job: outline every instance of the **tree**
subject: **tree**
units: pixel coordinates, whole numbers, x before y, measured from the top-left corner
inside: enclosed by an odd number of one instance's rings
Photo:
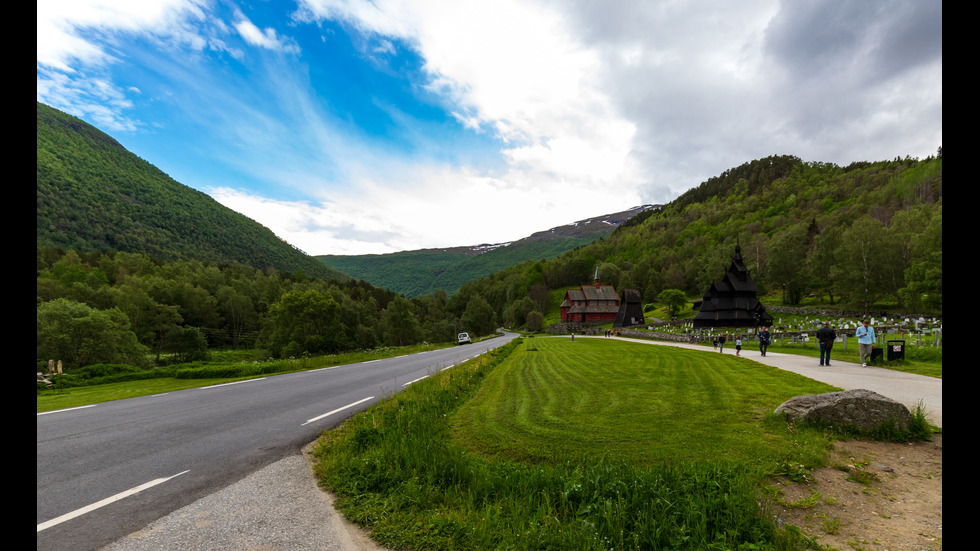
[[[806,229],[800,225],[795,225],[783,231],[774,237],[770,244],[770,251],[767,263],[767,272],[771,283],[783,289],[783,301],[787,304],[799,304],[809,287],[808,275],[805,269],[805,261],[809,249]]]
[[[682,290],[676,289],[664,289],[659,295],[659,300],[667,307],[669,315],[671,319],[676,318],[677,314],[685,308],[687,304],[687,296]]]
[[[164,336],[162,348],[173,355],[173,362],[182,363],[209,359],[207,339],[198,327],[182,327],[170,331]]]
[[[534,332],[538,332],[542,330],[544,325],[543,320],[543,316],[541,312],[535,311],[531,311],[527,316],[527,327],[528,331]]]
[[[546,312],[550,304],[550,292],[545,285],[531,285],[528,296],[534,303],[538,312]]]
[[[399,295],[389,303],[384,315],[385,335],[388,344],[396,346],[405,346],[419,341],[420,327],[409,300]]]
[[[942,312],[942,209],[941,204],[929,221],[914,238],[914,259],[905,274],[906,287],[900,291],[908,305],[917,310],[927,309]]]
[[[489,303],[481,295],[476,295],[469,300],[461,321],[466,329],[478,336],[489,334],[495,329],[495,314]]]
[[[337,352],[343,348],[343,330],[340,320],[340,307],[330,295],[312,289],[305,291],[291,291],[286,293],[269,310],[266,342],[272,354],[279,357],[299,356],[305,354],[324,354]]]
[[[843,233],[836,257],[836,264],[834,268],[835,281],[842,293],[848,293],[862,302],[866,315],[870,314],[870,305],[884,294],[883,277],[886,261],[886,244],[884,240],[885,228],[880,222],[871,218],[860,218]]]
[[[147,363],[146,356],[148,349],[140,344],[136,336],[130,329],[129,321],[124,313],[115,308],[108,310],[98,310],[84,304],[65,299],[57,299],[37,306],[37,359],[42,362],[50,359],[63,361],[66,367],[72,368],[99,363],[122,363],[141,366]]]
[[[815,239],[813,249],[807,260],[807,269],[810,279],[815,287],[822,289],[829,297],[830,304],[834,305],[835,289],[834,278],[836,274],[833,268],[835,264],[835,253],[840,244],[842,230],[838,227],[829,227],[819,233]]]
[[[255,309],[249,296],[240,293],[230,286],[222,286],[218,292],[218,308],[223,315],[227,326],[230,332],[233,346],[238,346],[243,333],[256,317]]]

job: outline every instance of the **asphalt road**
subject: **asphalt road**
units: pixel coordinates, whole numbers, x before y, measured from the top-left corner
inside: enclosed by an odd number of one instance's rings
[[[215,491],[225,487],[286,456],[295,453],[323,432],[386,396],[397,393],[409,383],[509,342],[517,335],[513,333],[477,344],[313,371],[301,372],[231,384],[103,403],[91,407],[50,412],[37,415],[37,548],[48,550],[95,550]]]

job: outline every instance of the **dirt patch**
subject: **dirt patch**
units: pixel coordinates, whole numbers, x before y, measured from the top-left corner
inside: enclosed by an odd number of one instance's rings
[[[839,549],[905,551],[942,550],[942,436],[935,436],[932,441],[906,444],[859,441],[837,442],[827,467],[813,471],[813,480],[807,483],[797,483],[784,478],[776,479],[770,487],[775,498],[779,522],[794,525],[829,549]]]

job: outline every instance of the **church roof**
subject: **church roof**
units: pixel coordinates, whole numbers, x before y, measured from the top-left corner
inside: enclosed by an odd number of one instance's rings
[[[609,285],[604,285],[597,288],[593,285],[583,285],[581,289],[587,300],[614,300],[619,301],[620,298],[614,287]]]

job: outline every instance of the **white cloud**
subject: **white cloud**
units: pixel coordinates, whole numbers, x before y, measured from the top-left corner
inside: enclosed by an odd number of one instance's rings
[[[204,18],[204,4],[199,0],[162,0],[134,2],[126,0],[38,0],[37,5],[37,71],[36,96],[38,100],[90,120],[106,131],[134,131],[142,124],[125,114],[133,105],[126,93],[139,94],[139,89],[133,86],[119,86],[107,75],[106,66],[121,61],[110,51],[119,34],[137,34],[166,39],[173,43],[200,49],[207,43],[188,22]]]
[[[509,241],[576,220],[620,210],[639,203],[639,195],[576,181],[538,180],[534,174],[509,173],[506,180],[458,169],[435,166],[407,166],[378,168],[378,176],[399,172],[407,183],[397,187],[377,183],[365,174],[347,190],[333,189],[321,203],[285,202],[226,188],[213,189],[208,192],[219,202],[264,224],[282,238],[311,254],[376,254],[424,248],[480,244],[490,240],[498,242]]]
[[[506,144],[502,152],[512,163],[513,173],[496,176],[512,185],[545,186],[560,182],[572,189],[588,184],[615,185],[628,195],[640,182],[628,160],[635,131],[632,123],[618,114],[601,88],[599,53],[575,41],[563,14],[550,6],[511,0],[495,2],[467,1],[453,2],[384,0],[372,3],[322,0],[308,0],[302,3],[308,15],[344,21],[364,32],[396,38],[418,49],[429,77],[428,88],[451,100],[450,112],[467,128],[491,128]]]
[[[80,35],[79,30],[84,29],[104,37],[117,32],[142,33],[182,37],[184,42],[199,43],[193,31],[189,31],[184,23],[185,18],[200,19],[204,17],[203,2],[196,0],[141,0],[137,2],[126,0],[37,0],[37,64],[68,72],[73,71],[73,62],[94,63],[109,61],[113,58],[101,45]]]
[[[236,13],[237,22],[233,25],[239,34],[248,44],[275,51],[279,51],[287,53],[299,53],[299,48],[295,42],[287,38],[278,37],[276,30],[272,28],[260,29],[240,12]]]
[[[390,135],[359,129],[356,115],[334,112],[330,97],[321,96],[306,56],[289,56],[285,63],[268,56],[247,56],[248,47],[298,53],[299,41],[253,23],[235,5],[204,0],[38,2],[38,98],[59,107],[70,104],[106,129],[133,129],[141,125],[122,115],[156,82],[116,85],[102,68],[129,61],[114,39],[128,32],[158,44],[166,69],[154,68],[162,81],[184,94],[180,112],[211,132],[211,142],[193,144],[219,165],[269,188],[255,192],[220,191],[220,198],[273,228],[281,236],[311,253],[374,252],[511,240],[545,228],[647,202],[664,202],[704,179],[752,159],[779,153],[838,163],[932,153],[942,139],[941,4],[900,0],[864,6],[817,0],[805,3],[753,0],[735,4],[710,0],[683,2],[508,0],[489,2],[474,0],[300,0],[291,24],[339,20],[352,31],[365,59],[382,66],[402,48],[412,48],[423,61],[424,82],[406,83],[429,94],[465,131],[479,134],[480,151],[443,154],[457,145],[445,142],[432,121],[418,121],[379,91],[375,104],[390,117]],[[164,60],[167,51],[225,51],[249,70],[233,80],[200,79],[198,67],[177,68],[184,59]],[[497,139],[496,158],[486,158],[486,144]],[[303,204],[268,197],[281,196],[313,198]],[[221,10],[233,24],[227,24],[213,12]]]

